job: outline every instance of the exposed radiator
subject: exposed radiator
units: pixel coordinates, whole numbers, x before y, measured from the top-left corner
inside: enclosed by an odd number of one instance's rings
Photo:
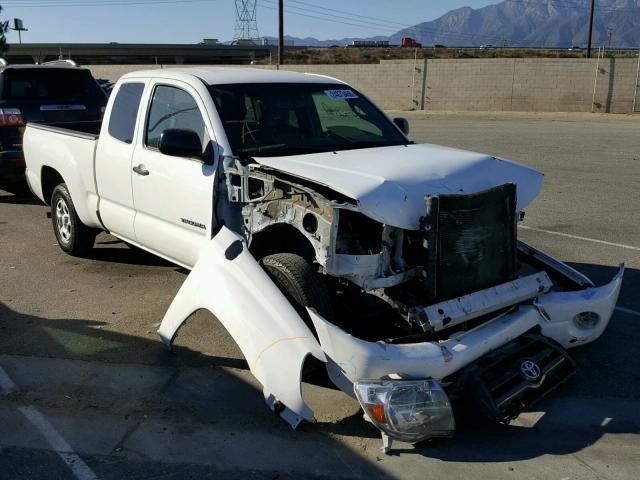
[[[432,303],[454,298],[513,280],[517,273],[516,221],[516,185],[511,183],[473,194],[426,196],[427,214],[423,221],[422,228],[425,241],[426,299]]]

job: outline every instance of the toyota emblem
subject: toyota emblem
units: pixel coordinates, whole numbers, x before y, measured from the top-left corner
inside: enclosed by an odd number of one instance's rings
[[[526,360],[521,363],[520,370],[521,374],[525,380],[530,381],[534,381],[539,379],[541,374],[541,370],[539,366],[534,362],[530,360]]]

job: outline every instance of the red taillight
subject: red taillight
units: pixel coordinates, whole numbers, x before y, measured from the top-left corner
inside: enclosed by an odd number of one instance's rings
[[[20,110],[13,108],[5,108],[0,110],[0,126],[24,126],[25,123]]]

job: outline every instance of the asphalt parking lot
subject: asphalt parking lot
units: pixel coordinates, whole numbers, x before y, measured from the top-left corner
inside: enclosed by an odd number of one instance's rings
[[[392,456],[381,455],[378,431],[363,421],[356,401],[323,385],[304,384],[305,397],[317,414],[317,422],[292,431],[283,421],[271,415],[238,349],[222,327],[209,314],[199,313],[181,330],[174,353],[167,352],[154,331],[188,272],[101,233],[90,259],[71,258],[58,249],[45,207],[31,197],[0,191],[0,438],[0,478],[60,479],[119,478],[454,478],[636,479],[640,455],[640,188],[640,116],[619,116],[552,114],[409,113],[413,139],[490,153],[530,165],[546,173],[542,195],[529,207],[519,237],[589,274],[598,284],[607,282],[623,261],[627,268],[618,309],[601,340],[574,352],[580,373],[542,402],[508,426],[490,424],[471,412],[460,412],[456,437],[413,446],[400,444]]]

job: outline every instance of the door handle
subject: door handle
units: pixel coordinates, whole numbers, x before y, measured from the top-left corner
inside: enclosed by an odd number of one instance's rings
[[[133,171],[138,174],[142,176],[146,176],[149,175],[149,171],[145,169],[143,165],[141,163],[140,165],[133,167]]]

